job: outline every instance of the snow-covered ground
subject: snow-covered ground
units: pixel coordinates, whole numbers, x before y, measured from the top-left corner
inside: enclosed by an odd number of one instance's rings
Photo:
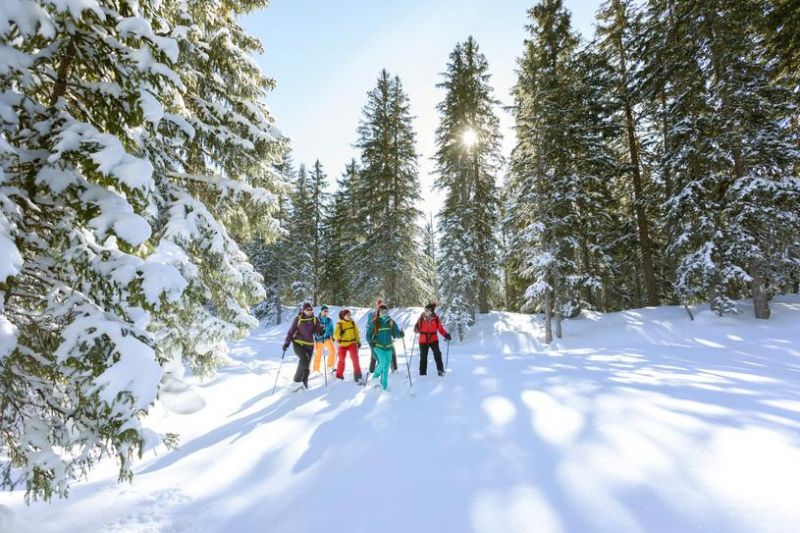
[[[349,365],[345,383],[313,376],[309,392],[270,394],[286,326],[261,329],[233,349],[231,362],[211,381],[171,382],[148,422],[158,429],[182,434],[181,448],[148,453],[141,461],[133,484],[116,485],[112,461],[73,489],[69,500],[26,507],[20,493],[0,495],[0,531],[29,532],[191,531],[242,532],[362,531],[367,532],[663,531],[798,532],[800,523],[800,298],[791,296],[773,302],[774,317],[768,321],[751,320],[749,308],[741,317],[721,319],[699,310],[693,323],[680,307],[645,309],[606,315],[588,313],[565,324],[565,339],[550,348],[543,346],[539,318],[500,312],[482,316],[464,344],[452,344],[447,377],[412,375],[417,396],[410,396],[401,343],[397,342],[402,371],[391,376],[391,391],[365,390],[352,384]],[[287,354],[279,385],[288,385],[296,361]],[[410,324],[420,310],[403,310],[393,313],[401,324]],[[361,350],[362,366],[368,363],[367,348]],[[365,309],[355,313],[363,326]],[[413,334],[406,327],[408,349]]]

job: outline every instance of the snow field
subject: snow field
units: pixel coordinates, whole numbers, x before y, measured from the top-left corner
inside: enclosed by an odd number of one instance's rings
[[[158,430],[181,433],[179,449],[149,451],[138,466],[134,484],[116,485],[110,460],[73,491],[69,500],[25,507],[20,493],[0,495],[0,532],[147,531],[292,531],[441,531],[512,532],[659,531],[790,532],[800,530],[800,330],[800,298],[793,296],[773,302],[774,318],[759,322],[747,316],[720,318],[699,310],[693,323],[680,307],[642,309],[606,315],[591,312],[565,323],[565,339],[545,347],[539,317],[497,312],[482,316],[463,344],[451,344],[449,375],[418,377],[418,348],[411,366],[417,396],[410,398],[402,342],[397,341],[399,372],[390,376],[391,391],[365,390],[353,384],[349,361],[344,382],[312,374],[310,391],[292,394],[280,388],[289,385],[297,359],[289,352],[280,374],[279,391],[270,396],[288,324],[255,330],[248,339],[232,347],[229,362],[212,380],[172,379],[146,423]],[[394,310],[392,314],[405,329],[408,350],[414,335],[410,325],[421,309]],[[366,309],[353,310],[363,332]],[[368,366],[368,347],[360,350],[362,369]]]

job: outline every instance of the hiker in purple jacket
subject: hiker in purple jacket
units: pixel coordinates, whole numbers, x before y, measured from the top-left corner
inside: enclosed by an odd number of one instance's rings
[[[295,353],[299,359],[294,378],[294,384],[291,390],[296,391],[303,389],[308,389],[308,380],[310,372],[310,363],[313,355],[314,343],[314,334],[322,335],[324,331],[318,319],[314,314],[310,303],[305,303],[300,314],[294,320],[287,334],[283,348],[286,352],[291,342]]]

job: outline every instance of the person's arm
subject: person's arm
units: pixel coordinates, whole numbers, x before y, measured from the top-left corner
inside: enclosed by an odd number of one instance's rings
[[[337,322],[337,323],[334,328],[333,335],[333,339],[336,343],[340,342],[341,336],[341,322]]]
[[[361,342],[360,333],[358,326],[357,326],[354,321],[353,325],[355,337],[356,344],[360,347],[361,346]]]
[[[293,339],[297,329],[298,325],[298,317],[295,317],[287,333],[283,348],[286,350]]]
[[[414,327],[414,331],[415,333],[419,333],[420,329],[420,324],[422,319],[422,315],[421,315],[416,322]]]
[[[397,322],[393,320],[393,335],[395,338],[399,338],[404,337],[404,333],[402,332],[397,324]]]
[[[452,337],[451,336],[446,330],[441,320],[437,317],[438,327],[439,331],[444,337],[447,341],[450,341]]]

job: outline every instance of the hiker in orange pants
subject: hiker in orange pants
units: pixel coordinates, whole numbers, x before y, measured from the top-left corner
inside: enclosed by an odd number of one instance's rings
[[[313,370],[319,372],[323,349],[327,349],[328,353],[327,364],[327,368],[332,372],[334,371],[335,349],[332,337],[334,328],[332,319],[328,315],[329,311],[328,306],[323,304],[320,309],[319,323],[323,330],[323,334],[314,336],[315,343],[314,348]]]

